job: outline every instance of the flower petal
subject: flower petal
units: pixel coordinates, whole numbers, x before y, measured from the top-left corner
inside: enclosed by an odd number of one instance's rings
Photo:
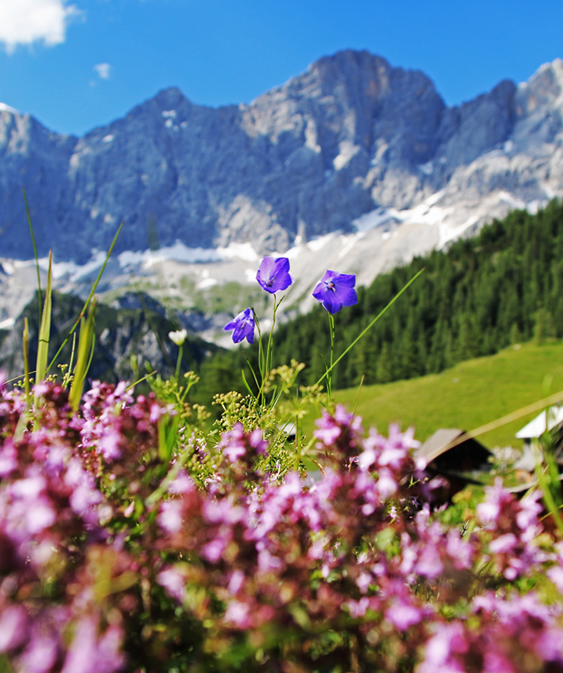
[[[348,307],[357,304],[358,302],[356,290],[352,287],[343,286],[339,283],[337,294],[343,306]]]
[[[322,302],[323,307],[332,315],[333,315],[342,309],[342,303],[336,294],[326,293],[326,295]]]
[[[258,270],[256,278],[260,286],[266,291],[272,294],[280,290],[284,290],[291,285],[293,281],[289,273],[289,260],[286,258],[279,258],[265,257],[262,261]]]
[[[358,302],[357,295],[354,288],[356,280],[355,274],[340,274],[331,270],[327,270],[322,279],[313,292],[313,297],[322,303],[324,308],[332,315],[339,311],[344,306],[352,306]]]
[[[245,337],[251,345],[254,343],[254,318],[252,309],[248,308],[241,312],[223,328],[227,331],[233,330],[232,338],[234,343],[240,343]]]

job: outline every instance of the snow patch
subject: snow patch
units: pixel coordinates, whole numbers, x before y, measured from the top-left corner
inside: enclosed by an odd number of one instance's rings
[[[14,274],[15,268],[13,264],[9,261],[5,260],[1,262],[0,263],[0,271],[4,273],[6,275],[11,276]]]
[[[447,243],[459,237],[468,229],[475,224],[476,224],[479,218],[476,216],[470,216],[463,224],[458,227],[454,228],[444,224],[439,224],[439,234],[440,236],[438,245],[436,247],[439,249],[443,248]]]
[[[200,289],[205,289],[211,287],[212,287],[218,284],[218,282],[215,278],[207,277],[209,278],[205,278],[197,284],[197,288]]]
[[[107,143],[109,143],[113,141],[115,137],[113,134],[109,134],[105,136],[104,136],[102,140],[102,142]]]
[[[338,171],[348,164],[350,161],[360,149],[360,147],[355,145],[349,141],[342,141],[339,146],[340,153],[333,160],[333,164],[334,168]]]
[[[142,253],[143,257],[143,266],[150,267],[157,263],[168,261],[174,261],[184,263],[215,262],[221,259],[216,250],[212,249],[198,248],[189,248],[179,241],[176,241],[175,245],[163,247],[156,251],[147,250]]]
[[[247,242],[248,243],[231,243],[225,248],[217,248],[217,253],[220,259],[230,259],[237,258],[249,262],[258,262],[259,256],[254,249],[251,243]]]
[[[71,282],[78,282],[94,272],[100,269],[106,258],[106,253],[93,250],[91,259],[83,265],[78,265],[74,262],[56,262],[52,264],[52,276],[54,280],[58,280],[67,276]],[[40,269],[47,273],[48,271],[48,257],[39,259],[39,265]]]
[[[335,233],[330,233],[312,240],[307,243],[306,246],[308,249],[314,252],[318,252],[320,250],[335,237]]]
[[[425,174],[426,175],[431,175],[433,172],[434,168],[432,160],[418,166],[419,170]]]
[[[197,289],[205,289],[217,285],[218,281],[214,278],[210,277],[209,270],[205,269],[201,272],[202,279],[197,285]]]
[[[158,263],[169,261],[191,264],[220,262],[226,260],[237,259],[248,262],[255,262],[260,258],[250,243],[231,243],[228,247],[210,248],[191,248],[178,241],[174,245],[163,247],[156,251],[123,251],[118,257],[119,264],[122,269],[128,271],[138,266],[149,268]]]
[[[19,114],[19,112],[14,108],[4,103],[0,103],[0,112],[7,112],[13,114]]]
[[[508,203],[511,208],[516,209],[526,209],[526,203],[520,199],[515,197],[509,193],[504,191],[500,191],[499,194],[500,200]]]
[[[15,319],[13,318],[8,318],[8,319],[1,321],[0,322],[0,330],[8,330],[14,327],[15,323]]]
[[[384,224],[394,217],[390,210],[383,208],[380,208],[366,213],[353,221],[352,224],[358,232],[366,232]]]
[[[545,195],[548,200],[552,200],[556,196],[550,186],[546,184],[547,185],[543,185],[543,191]]]
[[[526,211],[532,215],[535,215],[542,206],[543,202],[538,200],[534,200],[526,204]]]
[[[445,221],[446,219],[453,211],[452,207],[444,208],[436,205],[444,193],[444,190],[440,190],[426,199],[425,201],[411,209],[397,210],[393,208],[379,208],[364,214],[351,222],[357,232],[367,232],[385,224],[392,220],[399,223],[409,223],[433,225],[438,225]]]

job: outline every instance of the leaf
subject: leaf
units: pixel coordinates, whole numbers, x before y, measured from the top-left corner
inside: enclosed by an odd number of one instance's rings
[[[245,375],[244,370],[241,370],[241,374],[243,382],[246,388],[253,399],[256,400],[256,397],[248,383]]]
[[[78,409],[82,395],[85,379],[92,360],[95,341],[95,324],[94,320],[97,303],[96,299],[94,299],[90,308],[87,319],[82,318],[78,346],[77,359],[70,391],[69,396],[69,401],[74,412]]]
[[[52,254],[50,251],[49,256],[49,260],[47,286],[39,333],[39,339],[36,366],[36,385],[40,382],[44,380],[46,373],[48,354],[51,325],[52,297]]]
[[[105,269],[124,223],[122,223],[118,229],[111,244],[103,264],[94,283],[82,309],[78,317],[70,331],[51,361],[46,371],[48,372],[52,367],[66,344],[80,323],[86,312],[94,295],[94,293]]]

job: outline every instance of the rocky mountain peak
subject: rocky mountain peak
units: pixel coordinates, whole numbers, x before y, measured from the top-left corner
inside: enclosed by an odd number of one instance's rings
[[[559,58],[550,63],[543,64],[528,82],[521,83],[518,88],[517,105],[517,112],[520,117],[532,113],[537,110],[549,108],[555,105],[560,101],[563,90],[563,61]]]
[[[352,220],[376,208],[412,209],[446,188],[446,201],[468,184],[467,168],[510,142],[530,151],[557,138],[561,127],[563,63],[560,59],[543,67],[523,86],[504,80],[492,90],[460,106],[448,108],[425,73],[391,66],[385,59],[365,51],[346,50],[317,60],[303,73],[245,105],[211,108],[191,103],[178,88],[168,88],[131,110],[126,116],[76,139],[51,133],[31,117],[0,107],[0,199],[5,206],[0,214],[0,249],[6,257],[30,257],[21,186],[26,185],[41,255],[52,247],[58,259],[88,260],[93,251],[107,248],[120,221],[126,222],[117,250],[146,250],[153,234],[163,246],[179,241],[190,247],[205,248],[250,242],[257,252],[284,251],[297,239],[306,240],[337,230],[350,231]],[[478,190],[481,195],[493,184],[487,180]]]

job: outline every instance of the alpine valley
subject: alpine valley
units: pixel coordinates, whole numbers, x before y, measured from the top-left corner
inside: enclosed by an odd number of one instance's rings
[[[493,90],[457,107],[447,107],[429,78],[421,72],[392,67],[385,59],[367,52],[343,51],[315,62],[305,72],[249,103],[215,109],[192,104],[177,88],[167,89],[130,111],[128,115],[79,138],[53,133],[32,117],[0,103],[0,328],[9,329],[33,295],[36,285],[32,247],[21,188],[26,188],[43,274],[46,269],[48,250],[53,249],[55,286],[58,291],[82,295],[89,290],[120,222],[125,223],[100,288],[101,299],[117,307],[137,290],[167,301],[191,330],[220,343],[221,327],[235,311],[262,300],[254,279],[260,258],[265,253],[288,256],[296,282],[290,288],[285,306],[295,313],[311,306],[310,290],[327,268],[358,275],[359,284],[369,284],[378,273],[457,238],[475,234],[483,224],[518,207],[532,211],[563,194],[563,60],[543,65],[526,83],[500,82]]]

